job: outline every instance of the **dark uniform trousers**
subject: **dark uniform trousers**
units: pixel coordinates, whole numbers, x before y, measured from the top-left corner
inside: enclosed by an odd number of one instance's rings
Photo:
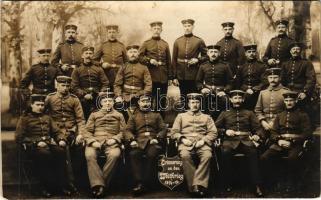
[[[138,148],[132,148],[129,153],[130,160],[131,164],[132,173],[134,177],[134,181],[137,183],[145,183],[148,187],[148,185],[152,184],[153,179],[153,175],[156,170],[158,156],[160,153],[162,149],[160,145],[156,144],[149,144],[144,148],[146,149]],[[144,160],[144,154],[145,156],[145,163]]]
[[[32,160],[32,171],[35,175],[40,181],[43,187],[47,189],[54,186],[59,186],[68,187],[68,180],[66,174],[67,173],[66,168],[66,156],[65,149],[56,145],[49,145],[46,147],[40,148],[42,147],[37,147],[33,145],[27,145],[26,152],[27,156]],[[50,188],[53,189],[55,188]]]

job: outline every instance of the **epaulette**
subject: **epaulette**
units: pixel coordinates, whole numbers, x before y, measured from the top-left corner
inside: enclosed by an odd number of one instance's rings
[[[50,93],[46,96],[51,96],[56,94],[58,92],[53,92],[51,93]]]
[[[75,94],[71,93],[70,92],[70,96],[76,98],[78,98]]]
[[[195,37],[202,40],[201,38],[195,35],[192,35]]]

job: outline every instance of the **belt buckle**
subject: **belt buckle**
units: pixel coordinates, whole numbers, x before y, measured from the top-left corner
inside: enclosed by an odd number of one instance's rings
[[[150,136],[150,132],[145,132],[144,135],[146,136]]]
[[[42,140],[46,140],[46,137],[44,136],[41,137]]]
[[[90,92],[93,91],[93,87],[89,87],[88,89]]]
[[[63,116],[62,121],[64,121],[65,123],[66,120],[65,116],[64,118]]]
[[[47,89],[43,89],[44,93],[45,92],[49,91]]]
[[[73,64],[69,66],[72,68],[73,69],[77,68],[76,67],[76,65]]]

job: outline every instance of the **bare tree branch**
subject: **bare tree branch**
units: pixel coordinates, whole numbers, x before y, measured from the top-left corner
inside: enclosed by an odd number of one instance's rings
[[[25,9],[27,5],[28,6],[31,2],[32,1],[29,1],[25,2],[25,3],[21,5],[21,11],[22,13]]]
[[[271,28],[272,26],[274,30],[276,29],[274,21],[272,15],[273,17],[274,11],[275,13],[275,8],[273,4],[273,7],[274,9],[272,13],[268,12],[270,11],[270,8],[265,8],[263,0],[258,1],[260,2],[260,5],[265,15],[269,20],[269,25]]]

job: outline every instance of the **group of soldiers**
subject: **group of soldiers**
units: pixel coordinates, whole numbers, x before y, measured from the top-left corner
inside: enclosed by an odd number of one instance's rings
[[[250,179],[257,197],[263,196],[259,163],[263,162],[265,166],[276,164],[273,160],[284,155],[289,156],[289,178],[297,178],[300,154],[302,150],[304,141],[313,135],[308,113],[310,99],[316,83],[315,71],[311,62],[301,57],[303,45],[286,36],[288,21],[280,20],[276,22],[277,34],[269,43],[262,62],[257,59],[257,45],[251,44],[243,46],[241,42],[233,37],[234,23],[230,22],[221,23],[225,37],[213,45],[206,46],[204,41],[193,34],[194,19],[182,20],[184,34],[175,41],[171,57],[168,43],[161,38],[162,22],[157,21],[150,23],[151,37],[140,46],[134,45],[125,46],[117,40],[119,29],[117,25],[107,25],[107,39],[96,52],[94,47],[85,46],[77,40],[77,26],[68,24],[65,28],[65,41],[59,44],[50,62],[51,49],[38,49],[40,62],[32,66],[21,81],[20,88],[25,95],[30,94],[29,85],[33,82],[33,89],[29,101],[29,106],[18,122],[16,131],[17,141],[34,162],[35,172],[41,180],[42,194],[46,197],[50,197],[54,189],[61,188],[66,195],[77,191],[75,184],[77,171],[83,166],[82,157],[86,159],[89,179],[93,197],[102,198],[110,186],[111,178],[119,160],[124,157],[123,152],[127,152],[134,184],[133,189],[134,194],[140,194],[153,184],[153,179],[158,157],[164,150],[161,144],[165,137],[169,137],[176,141],[179,155],[183,163],[183,168],[189,192],[195,197],[203,197],[207,194],[213,154],[213,145],[220,137],[221,143],[222,168],[226,190],[232,191],[233,154],[242,153],[246,155],[250,172]],[[169,132],[163,120],[167,104],[166,96],[169,85],[179,86],[181,96],[179,112]],[[102,153],[106,158],[103,167],[99,167],[98,160]],[[259,156],[258,145],[266,146],[263,153]],[[199,165],[195,164],[194,156],[199,157]],[[264,174],[268,173],[270,167],[265,167]]]

